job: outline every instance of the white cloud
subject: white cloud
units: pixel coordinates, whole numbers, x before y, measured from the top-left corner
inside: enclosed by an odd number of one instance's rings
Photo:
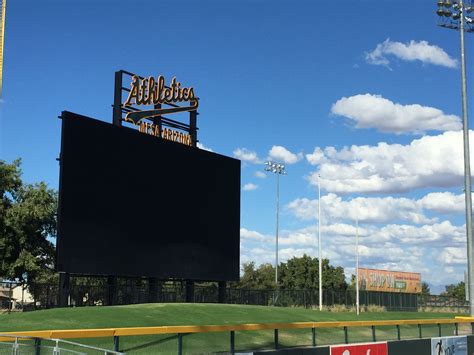
[[[258,185],[252,183],[248,183],[244,185],[243,188],[244,191],[252,191],[257,189],[258,187]]]
[[[361,223],[394,223],[398,221],[410,222],[415,224],[432,223],[436,222],[438,218],[428,218],[425,212],[434,212],[440,214],[464,214],[465,210],[464,194],[456,195],[450,192],[434,192],[426,195],[419,199],[413,199],[402,197],[358,197],[350,199],[345,199],[332,193],[321,196],[321,209],[322,219],[331,223],[339,221],[348,220],[354,221],[357,217]],[[301,220],[316,220],[318,211],[318,199],[298,198],[287,204],[286,208],[296,217]]]
[[[337,150],[333,147],[324,148],[324,156],[325,162],[319,165],[319,169],[311,174],[308,178],[311,184],[317,186],[319,173],[321,177],[321,188],[329,192],[343,193],[397,193],[410,191],[418,188],[435,187],[444,188],[462,186],[463,172],[463,155],[462,132],[449,131],[437,136],[425,136],[412,141],[409,145],[379,143],[375,146],[355,146],[347,147]]]
[[[430,193],[421,199],[420,202],[424,208],[435,211],[441,213],[459,213],[465,211],[465,195],[463,194],[456,195],[450,192],[433,192],[435,193]]]
[[[464,248],[448,247],[443,250],[439,256],[438,260],[445,265],[453,265],[458,264],[465,265],[467,262],[467,256],[466,249]]]
[[[262,234],[256,231],[249,230],[245,228],[241,228],[240,231],[240,237],[245,240],[254,240],[261,241],[265,240],[265,236]]]
[[[256,152],[249,150],[245,148],[238,148],[233,151],[234,157],[243,161],[255,164],[257,164],[261,163],[261,162]]]
[[[416,104],[404,105],[393,102],[378,95],[373,95],[368,93],[342,98],[332,105],[331,113],[346,117],[355,122],[356,128],[374,128],[383,132],[389,132],[398,134],[405,133],[420,133],[431,130],[440,131],[459,130],[463,128],[459,117],[455,115],[447,115],[442,111],[436,108]],[[322,151],[316,151],[306,159],[316,162],[323,158]]]
[[[325,161],[326,161],[326,159],[323,151],[320,147],[316,147],[313,152],[314,153],[308,154],[306,154],[306,158],[308,162],[312,165],[318,165]]]
[[[197,145],[198,148],[204,150],[212,152],[214,151],[212,149],[205,146],[200,142],[198,142]]]
[[[407,43],[395,42],[388,39],[383,42],[378,44],[375,49],[371,52],[366,53],[366,61],[370,64],[381,65],[389,67],[390,62],[387,56],[392,56],[405,61],[420,61],[424,64],[430,64],[442,66],[450,68],[456,68],[458,63],[457,60],[451,57],[441,48],[435,45],[431,45],[426,41],[416,41],[412,40]]]
[[[351,220],[355,221],[357,219],[362,222],[371,223],[386,223],[396,221],[405,221],[418,224],[434,222],[434,220],[429,218],[424,215],[422,206],[418,201],[406,198],[382,197],[359,197],[348,200],[343,200],[342,197],[330,193],[321,197],[321,209],[324,219],[331,221]],[[317,215],[317,209],[318,201],[305,198],[292,200],[286,207],[297,217],[304,220],[314,219]]]
[[[255,174],[256,177],[261,179],[265,179],[267,176],[264,172],[260,171],[257,171]]]
[[[303,155],[302,153],[295,154],[286,149],[285,147],[281,146],[274,146],[270,149],[269,154],[269,160],[275,160],[275,161],[287,164],[293,164],[297,162],[302,159]]]
[[[361,267],[406,271],[421,272],[423,280],[439,286],[459,280],[466,263],[465,232],[465,226],[454,226],[448,220],[436,224],[417,226],[402,224],[391,224],[380,226],[365,224],[359,227],[359,250]],[[332,224],[323,224],[321,232],[323,257],[329,259],[332,265],[343,266],[348,277],[354,270],[355,256],[355,224],[334,223]],[[317,241],[317,225],[311,225],[304,228],[282,231],[279,241],[280,245],[279,254],[280,261],[284,261],[295,256],[309,255],[313,257],[318,256]],[[273,264],[275,259],[275,241],[274,236],[263,237],[259,232],[247,232],[252,238],[244,239],[244,243],[259,241],[259,245],[242,249],[242,262],[254,261],[258,264],[268,262]]]
[[[465,226],[453,226],[450,221],[442,221],[444,222],[427,225],[417,226],[402,224],[390,224],[379,227],[374,225],[366,224],[359,226],[358,231],[362,244],[370,248],[397,245],[402,245],[406,246],[411,245],[427,246],[439,248],[450,246],[464,246],[466,239],[465,230]],[[351,224],[339,223],[326,224],[323,220],[321,228],[321,235],[326,244],[333,245],[337,249],[345,245],[353,246],[355,242],[356,229],[354,220]],[[290,231],[284,231],[279,241],[281,245],[312,246],[316,245],[318,232],[317,225],[313,225],[303,228]]]
[[[383,239],[389,240],[395,243],[403,245],[425,245],[428,243],[433,243],[429,246],[440,248],[438,247],[456,244],[464,244],[466,239],[464,226],[453,226],[450,221],[443,221],[443,222],[430,225],[417,226],[407,225],[397,225],[393,224],[382,227],[380,230],[372,234],[369,238],[374,242]]]

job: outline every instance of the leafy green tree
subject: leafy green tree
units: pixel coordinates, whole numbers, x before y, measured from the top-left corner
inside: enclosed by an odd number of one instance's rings
[[[283,263],[280,263],[278,270],[279,274],[279,287],[283,289],[318,289],[319,285],[319,266],[317,258],[312,258],[306,254],[301,257],[295,257]],[[270,264],[262,264],[257,268],[254,262],[250,262],[243,265],[243,274],[239,282],[236,286],[240,288],[259,289],[271,289],[275,288],[275,268]],[[335,290],[347,290],[347,284],[345,280],[344,271],[342,267],[335,267],[329,264],[329,260],[323,258],[323,263],[322,267],[323,271],[322,279],[324,288]]]
[[[430,295],[430,288],[428,283],[426,282],[422,282],[422,295]]]
[[[281,264],[281,276],[280,280],[282,288],[291,289],[319,289],[319,262],[318,258],[312,258],[306,254],[301,257],[295,257]],[[323,259],[322,268],[322,281],[324,289],[339,290],[346,290],[348,286],[345,280],[344,269],[341,267],[335,267],[330,264],[328,259]]]
[[[271,289],[275,288],[275,284],[274,280],[275,276],[275,268],[270,264],[261,264],[257,269],[254,262],[244,263],[243,268],[243,275],[237,285],[235,285],[239,288],[248,289]]]
[[[351,274],[351,279],[350,283],[347,287],[348,290],[354,290],[355,292],[356,288],[356,276],[355,274]]]
[[[52,241],[56,234],[56,223],[57,195],[55,191],[48,188],[44,182],[33,184],[24,184],[21,180],[21,160],[16,160],[10,164],[0,160],[0,192],[1,196],[0,209],[0,278],[14,280],[29,284],[36,281],[53,277],[54,247]]]
[[[318,287],[319,271],[318,259],[309,257],[306,254],[301,257],[294,257],[286,262],[281,264],[280,269],[280,282],[282,288],[291,289],[314,289]],[[324,278],[324,270],[323,272],[323,280]],[[323,263],[323,269],[324,267],[324,261]]]
[[[456,284],[452,284],[445,286],[445,291],[440,294],[443,296],[453,297],[463,301],[465,298],[465,285],[464,281],[462,281]]]

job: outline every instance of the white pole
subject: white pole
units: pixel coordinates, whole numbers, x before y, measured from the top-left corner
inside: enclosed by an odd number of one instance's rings
[[[357,315],[360,315],[359,294],[359,256],[358,243],[359,239],[358,230],[358,217],[356,217],[356,307]]]
[[[322,291],[322,253],[321,232],[321,202],[320,181],[320,175],[318,175],[318,238],[319,260],[319,310],[322,311],[323,304],[322,299],[323,294]]]
[[[280,174],[278,172],[277,175],[277,190],[276,211],[276,234],[275,255],[275,286],[277,290],[278,288],[278,264],[279,260],[278,256],[279,248],[278,244],[279,234],[279,178]]]
[[[461,69],[462,91],[462,104],[463,126],[464,165],[464,176],[466,219],[467,253],[468,274],[469,288],[469,295],[474,296],[474,250],[472,228],[472,207],[471,184],[470,158],[469,143],[468,109],[467,104],[467,84],[465,58],[464,32],[465,10],[463,0],[460,0],[459,5],[461,13],[460,20],[460,25],[459,29],[460,33],[461,55]],[[474,316],[474,297],[471,297],[469,302],[470,306],[470,317]]]

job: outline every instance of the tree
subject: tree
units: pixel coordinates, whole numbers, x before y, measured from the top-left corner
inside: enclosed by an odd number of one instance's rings
[[[282,288],[291,289],[319,289],[319,262],[318,258],[312,258],[306,254],[301,257],[294,257],[286,262],[281,264],[281,275],[280,282]],[[347,290],[347,284],[345,280],[344,269],[341,267],[335,267],[329,264],[329,259],[323,259],[322,268],[322,281],[324,289],[339,290]]]
[[[279,287],[283,289],[319,289],[319,266],[317,258],[312,258],[306,254],[301,257],[295,257],[283,263],[280,263],[278,270],[279,274]],[[237,287],[255,289],[271,289],[275,288],[275,268],[270,264],[262,264],[257,269],[254,262],[250,262],[243,265],[243,274]],[[328,259],[323,259],[323,263],[322,267],[323,273],[322,281],[325,289],[340,290],[347,290],[347,284],[345,281],[344,271],[342,267],[335,267],[330,265]]]
[[[261,264],[257,269],[254,262],[249,262],[242,265],[243,275],[240,280],[236,285],[238,288],[249,289],[273,289],[275,285],[274,279],[275,271],[274,267],[270,264]]]
[[[51,278],[53,274],[54,252],[54,246],[52,242],[56,234],[57,192],[48,188],[44,182],[33,184],[24,184],[21,180],[21,160],[15,160],[12,165],[0,160],[0,192],[1,196],[0,207],[0,278],[8,279],[30,284],[38,280]]]
[[[281,264],[280,269],[280,282],[282,288],[291,289],[314,289],[318,287],[318,279],[319,275],[318,268],[318,260],[305,254],[301,257],[294,257],[286,262]]]
[[[440,294],[443,296],[453,297],[463,301],[465,298],[465,283],[462,281],[456,284],[452,284],[445,286],[445,291]]]
[[[422,295],[430,295],[430,288],[428,283],[426,282],[422,282]]]

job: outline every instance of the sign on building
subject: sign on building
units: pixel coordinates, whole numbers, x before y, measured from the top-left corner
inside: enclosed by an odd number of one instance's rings
[[[421,282],[421,274],[417,273],[394,271],[381,270],[373,269],[359,268],[359,290],[404,293],[421,293],[422,289]]]

